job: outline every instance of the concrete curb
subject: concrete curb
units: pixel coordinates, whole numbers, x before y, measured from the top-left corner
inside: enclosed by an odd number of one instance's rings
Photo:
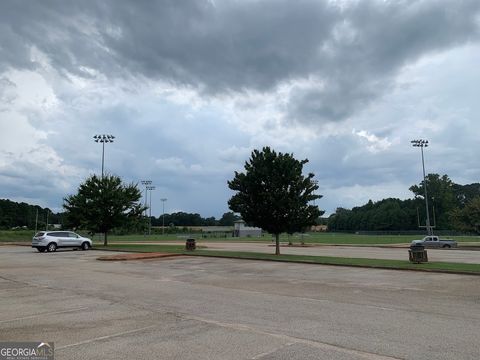
[[[95,260],[106,261],[128,261],[137,260],[152,259],[159,258],[174,257],[183,256],[183,254],[171,253],[136,253],[132,254],[122,254],[112,255],[99,257]]]

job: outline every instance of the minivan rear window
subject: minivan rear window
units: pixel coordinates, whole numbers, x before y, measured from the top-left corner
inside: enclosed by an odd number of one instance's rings
[[[39,232],[35,234],[35,237],[40,237],[44,235],[46,233],[42,232]]]

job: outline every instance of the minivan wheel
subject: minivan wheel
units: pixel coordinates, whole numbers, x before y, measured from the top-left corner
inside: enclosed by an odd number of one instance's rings
[[[90,246],[88,242],[83,242],[81,246],[81,249],[85,251],[85,250],[89,250]]]
[[[43,247],[39,248],[41,247],[37,248],[38,252],[42,252],[41,253],[45,252],[46,249]]]
[[[50,243],[49,245],[48,243],[47,250],[49,252],[55,252],[57,248],[57,245],[54,243]]]

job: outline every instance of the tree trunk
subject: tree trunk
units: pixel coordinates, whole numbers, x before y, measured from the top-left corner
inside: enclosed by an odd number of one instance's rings
[[[280,255],[280,250],[279,235],[281,234],[275,234],[276,244],[275,256],[276,255]]]
[[[104,246],[107,246],[108,245],[107,236],[107,232],[105,232],[104,235]]]

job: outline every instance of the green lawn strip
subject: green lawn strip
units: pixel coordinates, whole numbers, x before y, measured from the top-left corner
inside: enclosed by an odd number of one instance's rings
[[[305,243],[341,244],[356,244],[360,245],[367,244],[386,244],[409,243],[413,240],[420,239],[424,236],[418,235],[362,235],[342,233],[311,233],[304,237]],[[450,237],[446,236],[445,238],[451,238],[459,242],[480,242],[480,236],[458,236]],[[299,244],[302,238],[298,235],[290,237],[284,236],[281,237],[281,241],[287,241],[291,240],[294,244]]]
[[[371,259],[318,256],[296,255],[279,255],[251,252],[244,252],[222,251],[199,249],[193,251],[186,251],[183,245],[152,245],[120,244],[122,245],[95,246],[94,249],[114,251],[141,252],[155,252],[178,253],[196,256],[205,256],[242,259],[277,261],[316,264],[378,268],[391,269],[428,271],[458,273],[475,274],[480,275],[480,264],[455,263],[443,262],[432,262],[421,264],[413,264],[405,260]]]
[[[32,241],[32,238],[34,234],[34,231],[26,230],[0,230],[0,242],[25,242]]]
[[[396,244],[403,243],[408,244],[413,240],[422,238],[422,235],[362,235],[343,233],[308,233],[303,237],[303,241],[307,244],[359,245],[390,244]],[[273,238],[269,235],[265,235],[261,237],[244,237],[240,238],[226,237],[204,237],[200,234],[169,234],[167,235],[125,235],[119,236],[115,235],[109,236],[109,240],[113,242],[128,242],[132,241],[145,242],[159,242],[182,241],[189,237],[195,238],[198,242],[263,242],[267,243],[272,242]],[[301,235],[297,235],[289,236],[283,233],[280,237],[280,242],[291,242],[295,245],[301,244],[302,239]],[[454,239],[460,242],[480,242],[480,236],[459,236],[455,237],[445,237]],[[97,237],[94,238],[97,242]]]

